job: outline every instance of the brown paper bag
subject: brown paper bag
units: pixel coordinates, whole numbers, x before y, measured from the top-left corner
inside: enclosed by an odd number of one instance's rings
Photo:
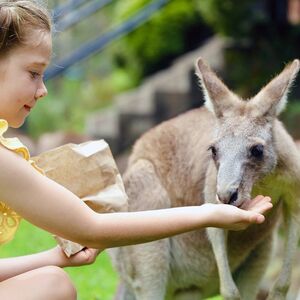
[[[121,177],[108,145],[104,140],[86,142],[81,144],[68,144],[43,153],[36,157],[32,158],[40,168],[42,168],[46,176],[62,185],[71,191],[84,201],[85,203],[95,211],[100,213],[107,212],[127,211],[127,197]],[[58,243],[63,249],[67,256],[73,255],[85,247],[59,237],[55,237]]]

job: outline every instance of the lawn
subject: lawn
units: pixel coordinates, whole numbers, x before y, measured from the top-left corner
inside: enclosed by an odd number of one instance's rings
[[[112,267],[108,255],[104,252],[99,255],[99,256],[96,262],[92,265],[73,268],[66,268],[66,270],[72,279],[76,286],[78,291],[78,300],[112,300],[118,281],[117,276]],[[0,248],[0,257],[11,257],[21,255],[29,254],[48,249],[56,245],[56,243],[50,234],[38,228],[23,220],[14,240]]]

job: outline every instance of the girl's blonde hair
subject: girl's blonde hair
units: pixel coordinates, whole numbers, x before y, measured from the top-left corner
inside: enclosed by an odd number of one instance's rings
[[[31,29],[37,29],[46,31],[51,32],[51,18],[49,13],[45,7],[44,7],[36,1],[32,0],[0,0],[0,56],[4,55],[10,51],[11,49],[25,44]]]

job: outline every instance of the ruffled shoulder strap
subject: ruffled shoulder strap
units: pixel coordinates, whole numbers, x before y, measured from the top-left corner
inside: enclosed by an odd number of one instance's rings
[[[7,131],[8,127],[8,124],[6,120],[0,119],[0,142],[3,146],[19,155],[29,162],[36,170],[43,174],[44,174],[43,170],[36,165],[35,162],[30,159],[30,153],[27,147],[17,138],[16,137],[12,138],[7,138],[3,137],[3,134]]]
[[[18,214],[8,207],[4,202],[0,201],[0,245],[5,243],[9,241],[13,238],[18,227],[20,222],[21,218]],[[34,162],[30,160],[30,154],[28,148],[22,144],[22,142],[17,138],[6,138],[2,136],[8,130],[8,124],[6,120],[0,119],[0,144],[19,155],[29,162],[36,170],[42,173],[43,172]]]
[[[30,156],[28,148],[22,144],[20,140],[17,138],[4,138],[3,135],[7,130],[8,128],[8,124],[6,120],[0,119],[0,143],[5,147],[10,150],[11,150],[20,155],[25,159],[28,160],[30,159]]]

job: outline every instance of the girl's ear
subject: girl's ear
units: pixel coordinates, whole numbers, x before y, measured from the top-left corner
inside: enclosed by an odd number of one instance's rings
[[[287,96],[290,88],[299,70],[299,60],[295,59],[294,61],[286,66],[283,71],[267,84],[249,103],[251,107],[252,111],[252,115],[259,117],[263,116],[271,118],[274,118],[280,114],[285,107],[287,102]]]
[[[233,107],[241,105],[241,100],[233,93],[228,89],[225,85],[202,59],[203,58],[199,58],[196,63],[196,75],[199,77],[205,99],[205,106],[219,118],[230,114],[234,110]]]

